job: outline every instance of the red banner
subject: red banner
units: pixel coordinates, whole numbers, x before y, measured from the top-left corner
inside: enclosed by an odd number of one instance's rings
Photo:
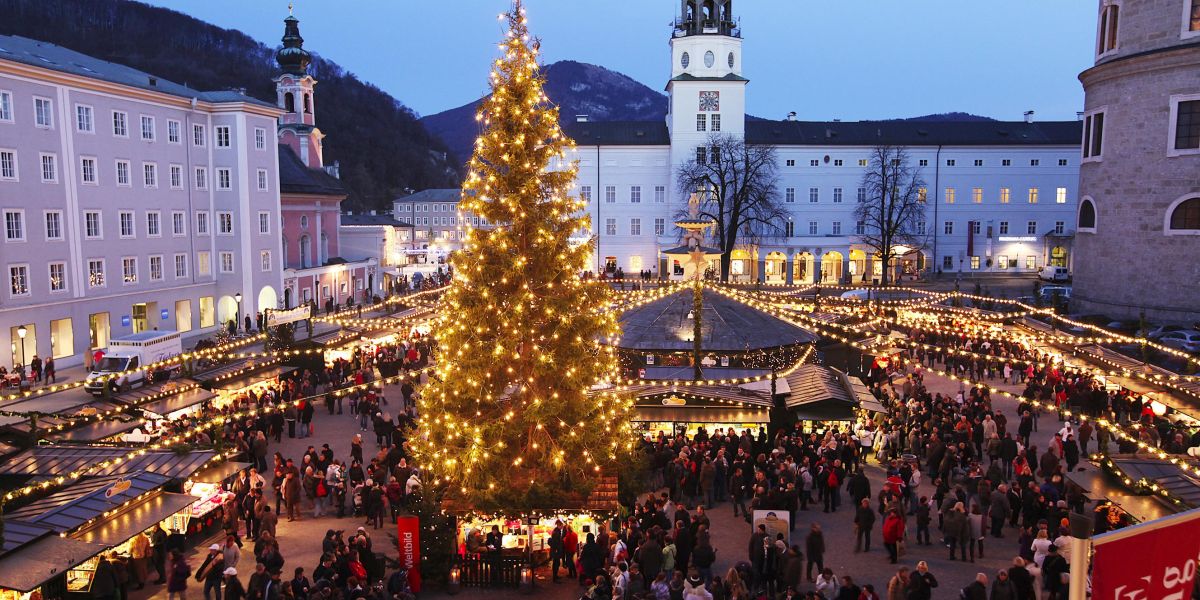
[[[413,593],[419,593],[421,589],[420,562],[420,539],[419,532],[420,528],[418,516],[402,516],[397,518],[399,552],[399,561],[402,567],[407,570],[408,581]]]
[[[1092,598],[1096,600],[1183,600],[1191,598],[1200,556],[1200,510],[1195,510],[1098,536],[1094,539],[1095,549],[1092,566]]]

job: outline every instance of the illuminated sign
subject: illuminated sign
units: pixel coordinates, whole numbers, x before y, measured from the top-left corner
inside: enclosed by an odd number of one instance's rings
[[[999,236],[999,241],[1004,242],[1030,242],[1037,241],[1038,238],[1035,236]]]

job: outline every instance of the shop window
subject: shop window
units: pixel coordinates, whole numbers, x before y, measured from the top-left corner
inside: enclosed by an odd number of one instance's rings
[[[192,327],[192,317],[190,300],[180,300],[175,302],[175,327],[176,331],[183,332],[191,331]]]
[[[73,325],[70,317],[65,319],[53,320],[50,322],[51,344],[51,350],[53,358],[60,359],[74,355],[73,338]]]
[[[997,265],[999,269],[1005,269],[1009,267],[1008,260],[1009,262],[1009,257],[1006,255],[999,255],[997,259]]]
[[[205,328],[214,326],[216,321],[214,297],[210,296],[200,297],[199,303],[200,311],[200,327]]]
[[[1025,269],[1032,270],[1036,269],[1036,256],[1032,255],[1026,256],[1026,262]]]
[[[973,270],[978,270],[980,267],[980,256],[970,256],[970,268]]]

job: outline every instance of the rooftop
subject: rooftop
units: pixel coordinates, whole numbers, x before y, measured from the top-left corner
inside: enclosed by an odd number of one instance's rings
[[[381,226],[404,227],[412,227],[411,224],[397,220],[390,215],[350,214],[342,214],[340,224],[343,226]]]
[[[703,294],[704,307],[702,321],[704,350],[738,352],[763,348],[780,347],[814,342],[818,337],[805,330],[719,294],[706,290]],[[693,307],[692,290],[684,290],[624,312],[621,317],[623,332],[618,346],[625,349],[648,350],[691,350],[693,325],[688,316]]]
[[[438,189],[428,189],[406,196],[394,200],[394,202],[412,202],[416,203],[421,202],[458,202],[462,191],[458,188],[440,188]]]
[[[339,179],[320,169],[309,168],[289,146],[280,143],[278,147],[279,159],[280,192],[284,194],[309,194],[345,197],[348,193]]]

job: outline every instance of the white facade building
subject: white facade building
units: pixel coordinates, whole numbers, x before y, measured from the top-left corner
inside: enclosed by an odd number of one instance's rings
[[[741,31],[732,17],[732,0],[682,0],[682,11],[672,36],[669,114],[664,122],[590,122],[583,116],[563,124],[565,132],[578,143],[573,159],[580,161],[577,193],[587,200],[599,246],[593,269],[631,273],[647,270],[666,277],[682,273],[661,252],[679,245],[680,233],[671,223],[684,212],[691,190],[676,189],[678,167],[697,158],[697,152],[714,132],[743,138],[747,143],[775,145],[779,163],[778,201],[789,215],[775,235],[735,250],[731,270],[734,279],[781,283],[870,281],[881,269],[856,237],[860,227],[854,214],[871,148],[883,144],[906,147],[914,167],[918,167],[927,186],[926,247],[901,259],[904,270],[937,273],[1031,273],[1048,263],[1069,266],[1075,229],[1081,122],[915,121],[804,122],[747,119]]]
[[[6,280],[0,295],[0,343],[13,351],[0,364],[10,365],[53,356],[59,368],[80,364],[111,338],[152,329],[187,331],[208,330],[265,307],[276,308],[281,282],[280,208],[275,130],[279,109],[236,92],[200,92],[134,69],[103,61],[48,43],[12,36],[0,36],[0,206],[6,227],[0,246],[0,264]]]

